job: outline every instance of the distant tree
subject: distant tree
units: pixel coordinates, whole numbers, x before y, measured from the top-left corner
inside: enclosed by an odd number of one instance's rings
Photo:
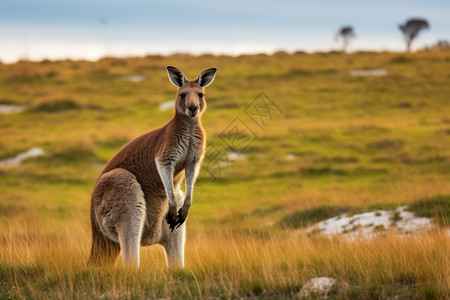
[[[434,48],[437,50],[449,50],[450,48],[450,42],[446,40],[440,40],[435,44]]]
[[[345,52],[349,44],[350,40],[356,36],[353,30],[352,26],[345,26],[340,29],[335,38],[337,40],[342,40],[342,51],[344,51]]]
[[[411,46],[412,42],[418,35],[420,31],[424,29],[428,29],[430,27],[428,21],[424,19],[417,18],[413,18],[408,20],[407,20],[405,24],[401,24],[400,23],[399,28],[402,32],[406,43],[408,53],[409,52],[411,51]]]
[[[450,50],[450,42],[447,40],[439,40],[433,45],[424,47],[423,50],[440,51],[446,51]]]

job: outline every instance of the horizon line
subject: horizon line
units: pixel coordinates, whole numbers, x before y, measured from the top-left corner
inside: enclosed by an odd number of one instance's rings
[[[77,57],[71,56],[54,58],[43,56],[39,58],[27,58],[23,57],[10,61],[5,61],[0,58],[0,64],[9,65],[24,62],[39,63],[47,61],[53,62],[68,61],[75,61],[97,62],[106,59],[126,59],[152,57],[150,56],[159,57],[185,56],[200,57],[206,56],[221,57],[229,57],[252,56],[262,55],[271,56],[284,54],[288,55],[303,54],[311,55],[318,54],[324,54],[337,53],[346,54],[369,53],[415,53],[433,50],[428,45],[419,49],[413,50],[409,52],[405,50],[383,49],[356,49],[345,51],[339,49],[317,50],[305,50],[301,49],[289,50],[280,48],[280,49],[269,51],[254,51],[234,53],[228,52],[219,53],[212,51],[207,51],[199,53],[194,51],[170,51],[166,53],[158,52],[148,52],[144,54],[135,54],[99,55],[101,56],[91,58],[87,57]]]

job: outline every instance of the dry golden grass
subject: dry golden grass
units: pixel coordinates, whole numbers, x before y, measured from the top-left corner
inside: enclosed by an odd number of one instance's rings
[[[85,266],[89,248],[89,230],[86,225],[74,222],[59,229],[57,233],[49,235],[47,229],[27,218],[18,218],[2,228],[0,261],[3,296],[38,299],[59,298],[113,298],[140,299],[169,297],[173,299],[220,297],[229,298],[259,296],[268,298],[289,297],[295,294],[308,279],[320,276],[328,276],[339,279],[345,288],[335,293],[335,298],[350,298],[367,293],[365,298],[387,298],[397,295],[404,299],[411,297],[444,299],[450,294],[450,239],[448,231],[438,229],[428,233],[400,236],[388,233],[369,240],[348,241],[341,237],[329,238],[309,236],[302,232],[272,228],[256,230],[250,232],[236,231],[225,228],[208,229],[197,228],[189,230],[186,252],[187,268],[168,270],[165,265],[163,250],[158,245],[142,249],[141,268],[138,273],[123,268],[120,262],[114,268],[100,268]]]

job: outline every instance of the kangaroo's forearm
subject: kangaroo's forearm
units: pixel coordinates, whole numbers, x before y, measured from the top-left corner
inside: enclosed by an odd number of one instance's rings
[[[200,168],[200,164],[198,163],[194,163],[187,165],[187,166],[185,170],[186,184],[186,194],[183,206],[185,206],[190,207],[192,203],[193,191],[194,184],[198,174]]]
[[[172,165],[168,165],[160,162],[161,161],[156,160],[156,164],[158,172],[163,183],[165,189],[169,204],[170,207],[176,206],[176,204],[174,194],[173,180],[174,172],[174,168]]]

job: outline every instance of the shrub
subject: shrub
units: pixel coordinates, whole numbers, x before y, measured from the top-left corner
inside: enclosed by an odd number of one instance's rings
[[[32,111],[36,112],[47,113],[55,113],[70,110],[78,110],[82,109],[82,106],[73,100],[71,99],[62,98],[64,99],[57,99],[40,103],[33,107]]]

